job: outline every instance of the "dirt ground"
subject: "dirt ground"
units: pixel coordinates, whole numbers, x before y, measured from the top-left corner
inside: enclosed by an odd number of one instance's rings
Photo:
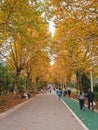
[[[28,99],[23,99],[21,94],[18,94],[16,98],[13,93],[8,94],[10,95],[5,96],[1,97],[3,96],[0,96],[0,113],[1,113],[19,104],[27,100]],[[36,95],[37,94],[31,94],[30,96],[32,97]],[[2,100],[1,101],[1,99],[2,99]]]

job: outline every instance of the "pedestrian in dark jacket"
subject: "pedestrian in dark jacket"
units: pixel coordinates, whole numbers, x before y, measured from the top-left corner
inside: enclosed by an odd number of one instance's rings
[[[91,90],[90,88],[88,91],[87,98],[88,96],[88,109],[90,109],[90,104],[92,106],[92,110],[94,110],[94,103],[93,105],[94,98],[94,94]]]
[[[71,91],[71,88],[69,87],[67,87],[67,93],[70,98]]]

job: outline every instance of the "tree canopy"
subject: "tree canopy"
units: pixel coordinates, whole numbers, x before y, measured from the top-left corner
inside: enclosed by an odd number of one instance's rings
[[[18,82],[21,75],[23,74],[26,79],[26,88],[32,87],[32,82],[40,81],[55,82],[65,82],[65,80],[69,82],[73,81],[73,75],[76,75],[77,79],[78,87],[80,90],[82,87],[81,75],[87,74],[91,69],[97,76],[98,68],[97,70],[98,64],[98,14],[98,2],[95,0],[87,0],[89,1],[84,0],[78,1],[80,0],[45,0],[41,2],[40,0],[6,0],[2,1],[0,1],[0,58],[6,59],[6,63],[11,72],[15,74],[15,80],[14,85],[18,92]],[[52,38],[49,29],[49,21],[54,22],[55,28],[55,32]],[[50,59],[51,61],[50,55],[54,55],[54,60],[55,62],[53,66],[50,65]]]

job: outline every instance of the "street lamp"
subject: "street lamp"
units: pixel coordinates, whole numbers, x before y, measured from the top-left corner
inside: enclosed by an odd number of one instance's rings
[[[93,77],[92,70],[90,70],[90,74],[91,84],[91,90],[93,93]]]
[[[90,46],[90,56],[89,54],[91,62],[90,69],[90,74],[91,86],[91,90],[93,93],[93,77],[92,70],[92,66],[91,65],[93,64],[93,60],[94,56],[93,58],[92,53],[93,46],[94,45]]]

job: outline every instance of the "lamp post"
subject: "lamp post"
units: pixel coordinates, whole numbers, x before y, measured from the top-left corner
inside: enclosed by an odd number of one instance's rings
[[[90,57],[91,61],[90,70],[90,74],[91,86],[91,90],[93,93],[93,76],[92,69],[91,65],[93,64],[93,57],[92,56],[93,44],[90,48]]]
[[[91,84],[91,90],[93,93],[93,77],[92,70],[90,70],[90,74]]]

